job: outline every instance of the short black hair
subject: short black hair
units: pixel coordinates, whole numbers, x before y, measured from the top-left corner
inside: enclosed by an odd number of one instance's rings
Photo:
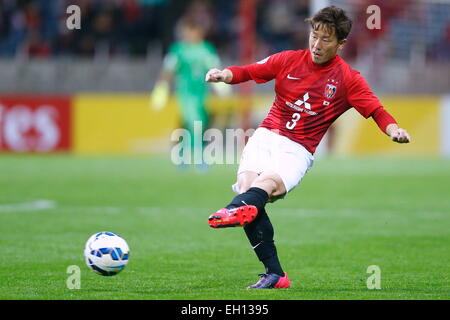
[[[338,41],[346,39],[351,30],[352,26],[352,22],[344,10],[335,6],[330,6],[322,9],[318,12],[311,18],[304,19],[310,24],[314,31],[323,26],[325,29],[335,33]]]

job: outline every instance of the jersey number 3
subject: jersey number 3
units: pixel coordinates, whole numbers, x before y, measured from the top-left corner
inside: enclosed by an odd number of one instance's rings
[[[299,121],[301,117],[302,116],[298,113],[293,113],[291,121],[288,121],[286,124],[286,128],[290,130],[292,130],[296,125],[298,120]]]

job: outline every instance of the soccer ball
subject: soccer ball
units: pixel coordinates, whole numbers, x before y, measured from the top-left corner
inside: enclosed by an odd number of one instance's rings
[[[85,261],[88,267],[98,274],[105,276],[112,276],[117,274],[125,268],[129,259],[129,248],[125,240],[121,237],[111,232],[100,232],[91,236],[87,241],[84,252]]]

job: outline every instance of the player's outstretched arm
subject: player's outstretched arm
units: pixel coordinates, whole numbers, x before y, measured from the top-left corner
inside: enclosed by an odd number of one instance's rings
[[[228,69],[221,70],[214,68],[213,68],[206,73],[205,80],[207,82],[220,82],[229,83],[233,80],[233,76],[232,72]]]
[[[394,142],[403,143],[409,143],[411,139],[407,131],[401,128],[399,128],[397,124],[391,124],[387,125],[386,132],[391,138]]]
[[[399,143],[409,143],[411,139],[409,135],[405,129],[399,128],[397,123],[395,119],[381,106],[372,112],[371,116],[377,124],[382,131],[391,137],[392,141]]]

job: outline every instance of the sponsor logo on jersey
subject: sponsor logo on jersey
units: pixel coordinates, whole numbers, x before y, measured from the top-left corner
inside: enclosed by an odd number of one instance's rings
[[[304,112],[309,114],[312,115],[317,115],[317,112],[311,111],[311,104],[307,102],[309,98],[309,94],[307,91],[303,96],[303,98],[302,99],[298,99],[295,103],[293,103],[286,101],[286,105],[295,110],[300,112]]]
[[[307,91],[303,96],[303,100],[300,99],[295,102],[296,105],[301,106],[304,104],[304,106],[306,109],[311,110],[311,105],[307,102],[306,102],[309,98],[309,94]]]

